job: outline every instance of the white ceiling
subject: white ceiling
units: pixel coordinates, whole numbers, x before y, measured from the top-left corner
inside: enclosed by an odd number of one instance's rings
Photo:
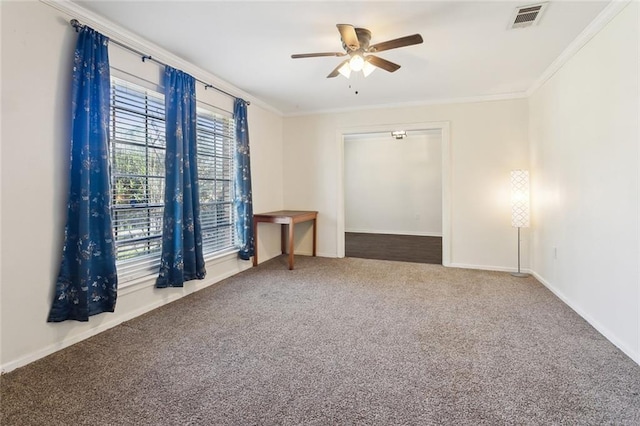
[[[75,1],[82,6],[133,32],[264,101],[284,114],[293,114],[394,104],[425,103],[476,97],[524,94],[551,64],[605,7],[609,1],[550,1],[538,26],[512,30],[508,29],[516,7],[532,4],[532,0],[517,1],[396,1],[392,2],[298,1],[257,2],[239,1]],[[393,74],[379,69],[365,79],[359,72],[348,80],[341,76],[330,79],[325,78],[343,58],[333,57],[290,59],[292,53],[342,51],[340,36],[336,28],[336,23],[346,23],[372,31],[372,44],[420,32],[424,40],[423,44],[382,52],[377,55],[403,66]]]

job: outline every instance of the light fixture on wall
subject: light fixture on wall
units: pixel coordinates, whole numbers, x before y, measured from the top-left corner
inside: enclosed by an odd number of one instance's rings
[[[511,224],[518,229],[518,270],[510,275],[518,277],[527,277],[529,274],[521,272],[520,263],[520,229],[525,228],[530,226],[530,209],[529,178],[529,172],[525,170],[513,170],[510,175],[511,193]]]
[[[397,130],[399,131],[392,131],[391,133],[392,137],[396,139],[397,140],[401,140],[405,138],[406,138],[407,134],[406,131],[402,130]]]

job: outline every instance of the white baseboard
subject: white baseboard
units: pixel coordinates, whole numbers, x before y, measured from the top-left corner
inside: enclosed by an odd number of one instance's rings
[[[471,269],[492,271],[505,272],[517,272],[517,268],[499,266],[483,265],[479,265],[456,263],[451,263],[445,266],[464,269]],[[521,268],[521,272],[526,273],[532,273],[530,269],[526,268]]]
[[[317,257],[334,258],[338,258],[337,254],[335,253],[324,253],[317,252]],[[311,255],[311,254],[312,253],[308,254]]]
[[[640,353],[627,346],[618,339],[610,330],[574,304],[558,289],[553,286],[550,282],[536,272],[532,272],[532,275],[541,283],[564,303],[592,326],[602,335],[640,366]]]
[[[173,295],[161,301],[156,302],[132,311],[125,315],[117,317],[117,319],[111,320],[61,341],[50,345],[17,359],[4,364],[0,367],[3,374],[24,366],[70,346],[80,342],[134,318],[150,311],[180,298],[181,296]]]
[[[332,258],[337,258],[337,255],[335,253],[331,253],[317,252],[316,255],[317,257]],[[312,251],[302,250],[296,250],[295,252],[295,256],[299,255],[302,256],[312,256]],[[262,256],[260,256],[260,259],[259,264],[261,264],[277,257],[282,256],[287,254],[277,254],[264,260]]]
[[[572,303],[560,290],[556,288],[546,279],[536,272],[528,268],[521,268],[521,272],[529,273],[548,289],[564,303],[592,326],[604,337],[608,340],[635,362],[640,365],[640,353],[627,346],[616,337],[611,331],[580,308]],[[517,269],[513,268],[502,267],[481,265],[474,265],[453,263],[446,266],[468,269],[472,269],[496,271],[507,272],[516,272]]]
[[[356,233],[384,234],[385,235],[400,235],[423,236],[438,237],[442,237],[442,232],[432,232],[428,231],[426,232],[418,231],[413,231],[383,230],[363,229],[359,229],[351,228],[349,229],[345,229],[345,232]]]
[[[251,266],[251,262],[247,262],[243,264],[236,270],[229,270],[207,279],[189,284],[182,293],[174,293],[162,299],[136,309],[129,312],[107,320],[103,323],[89,329],[30,353],[15,360],[0,365],[0,373],[6,373],[40,359],[72,345],[80,342],[116,326],[188,295],[217,283],[247,269]],[[145,288],[154,286],[155,280],[150,280],[148,284],[136,286],[135,288],[128,288],[127,293]],[[111,315],[108,312],[101,315]]]

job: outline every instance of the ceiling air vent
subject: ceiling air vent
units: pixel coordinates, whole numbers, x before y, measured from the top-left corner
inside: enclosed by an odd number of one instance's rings
[[[538,23],[544,10],[546,6],[546,2],[534,5],[524,6],[516,8],[515,13],[510,25],[510,28],[523,28],[528,27],[534,25]]]

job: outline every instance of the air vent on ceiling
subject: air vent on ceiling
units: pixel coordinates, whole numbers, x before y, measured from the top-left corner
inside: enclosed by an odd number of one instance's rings
[[[533,5],[525,6],[516,8],[515,13],[512,20],[511,19],[510,28],[523,28],[535,25],[538,23],[547,4],[545,3],[542,3]]]

